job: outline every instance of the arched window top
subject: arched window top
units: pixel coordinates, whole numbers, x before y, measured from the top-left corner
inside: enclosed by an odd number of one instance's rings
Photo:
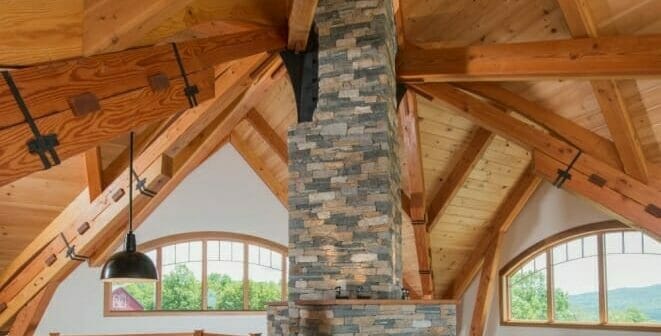
[[[508,325],[540,325],[570,327],[585,327],[625,329],[661,329],[661,242],[641,232],[632,230],[617,221],[591,224],[566,231],[543,240],[529,248],[511,261],[501,271],[501,321]]]
[[[143,283],[106,284],[105,293],[105,315],[131,315],[178,312],[233,311],[250,311],[263,310],[267,302],[284,300],[286,293],[287,247],[283,245],[261,238],[242,234],[223,232],[193,232],[164,237],[141,244],[138,249],[148,255],[155,262],[161,279],[155,284]]]

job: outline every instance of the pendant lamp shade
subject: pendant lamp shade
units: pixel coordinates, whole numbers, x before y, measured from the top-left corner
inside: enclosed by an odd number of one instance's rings
[[[129,193],[129,210],[128,231],[126,239],[125,250],[112,255],[103,266],[101,274],[101,280],[105,282],[153,282],[158,280],[158,274],[155,266],[152,260],[146,255],[137,251],[136,244],[136,239],[133,230],[132,220],[133,218],[133,177],[134,173],[133,168],[133,149],[134,135],[132,131],[130,136]]]

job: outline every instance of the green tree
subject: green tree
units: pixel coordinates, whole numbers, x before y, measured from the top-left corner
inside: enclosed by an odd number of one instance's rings
[[[250,310],[264,310],[265,306],[268,302],[281,301],[282,299],[282,291],[280,282],[264,281],[250,281],[249,294]]]
[[[608,316],[608,320],[611,322],[630,323],[634,323],[647,322],[651,319],[644,313],[638,309],[633,307],[629,307],[624,310],[610,310]]]
[[[155,284],[151,283],[131,283],[124,286],[125,291],[142,305],[144,310],[155,310]]]
[[[175,266],[174,271],[164,276],[162,282],[162,308],[165,310],[201,310],[201,282],[196,279],[192,271],[187,268],[183,263]]]
[[[547,320],[547,297],[546,278],[544,272],[520,272],[513,275],[510,279],[510,283],[511,317],[516,320]]]
[[[208,277],[208,292],[210,309],[223,310],[243,310],[243,281],[241,280],[234,281],[227,275],[215,273],[211,273]]]

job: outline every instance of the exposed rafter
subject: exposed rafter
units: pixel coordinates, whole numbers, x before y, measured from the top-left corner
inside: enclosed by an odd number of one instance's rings
[[[591,82],[595,96],[599,105],[624,167],[625,172],[644,183],[649,183],[648,166],[638,136],[631,117],[630,104],[624,99],[622,87],[627,87],[629,92],[639,99],[640,94],[634,81],[623,81],[605,80]],[[595,38],[600,35],[592,17],[590,10],[584,3],[573,0],[558,0],[564,14],[570,30],[573,37],[578,38],[588,37]]]
[[[571,171],[576,173],[576,177],[571,180],[575,183],[582,177],[589,178],[591,184],[597,185],[602,188],[604,193],[613,193],[619,195],[620,200],[619,204],[613,204],[593,195],[590,190],[579,188],[572,190],[620,215],[628,225],[646,232],[655,237],[661,237],[661,222],[658,217],[658,203],[661,198],[661,192],[640,182],[621,171],[616,169],[587,153],[580,153],[576,148],[569,144],[504,113],[496,107],[450,85],[437,83],[431,84],[415,85],[416,89],[428,98],[432,100],[448,104],[472,121],[496,134],[512,141],[527,149],[538,151],[556,160],[562,168],[566,167],[573,163]],[[554,180],[557,173],[557,169],[548,175],[544,173],[545,177]]]
[[[279,136],[257,110],[253,108],[246,114],[246,119],[263,139],[278,156],[283,163],[287,164],[288,160],[288,152],[287,145],[283,139]]]
[[[33,336],[40,321],[48,305],[58,286],[58,282],[54,281],[45,286],[19,313],[13,323],[9,331],[8,336]]]
[[[515,43],[478,45],[461,48],[429,49],[421,49],[407,48],[398,55],[398,76],[400,80],[412,83],[427,82],[471,81],[529,81],[549,79],[582,79],[617,78],[621,79],[650,78],[661,78],[661,66],[658,60],[661,56],[661,35],[648,35],[646,36],[625,36]]]
[[[452,287],[446,292],[444,297],[461,298],[477,273],[482,265],[485,257],[489,252],[489,247],[494,245],[494,242],[498,240],[501,234],[505,233],[527,203],[530,198],[537,189],[541,182],[541,178],[537,176],[531,166],[521,177],[514,187],[512,188],[492,219],[489,229],[476,245],[469,258],[462,267],[461,271],[455,280]]]
[[[497,234],[495,238],[487,248],[482,268],[475,304],[473,309],[473,313],[470,330],[470,336],[483,336],[485,332],[491,305],[493,301],[493,296],[498,282],[497,275],[502,242],[502,234]]]
[[[492,132],[480,127],[476,131],[468,145],[460,155],[458,160],[430,203],[428,213],[429,219],[430,232],[434,227],[455,196],[464,184],[475,166],[479,161],[483,154],[491,143],[494,137]]]
[[[289,25],[288,48],[294,51],[299,52],[303,51],[306,49],[310,32],[317,7],[318,0],[293,0],[289,17]]]
[[[145,1],[139,6],[132,0],[99,0],[95,1],[86,1],[86,7],[84,11],[83,28],[83,54],[87,56],[100,53],[123,50],[135,46],[141,39],[164,21],[189,5],[194,0],[167,0]]]

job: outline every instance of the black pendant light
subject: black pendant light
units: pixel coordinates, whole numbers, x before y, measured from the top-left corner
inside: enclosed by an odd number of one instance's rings
[[[158,274],[155,266],[152,260],[146,255],[136,250],[136,241],[132,226],[133,214],[132,194],[133,186],[133,161],[134,133],[130,132],[130,138],[129,191],[128,195],[129,199],[129,215],[128,224],[129,228],[126,239],[125,250],[117,253],[110,257],[103,266],[101,274],[101,280],[105,282],[152,282],[158,280]]]

